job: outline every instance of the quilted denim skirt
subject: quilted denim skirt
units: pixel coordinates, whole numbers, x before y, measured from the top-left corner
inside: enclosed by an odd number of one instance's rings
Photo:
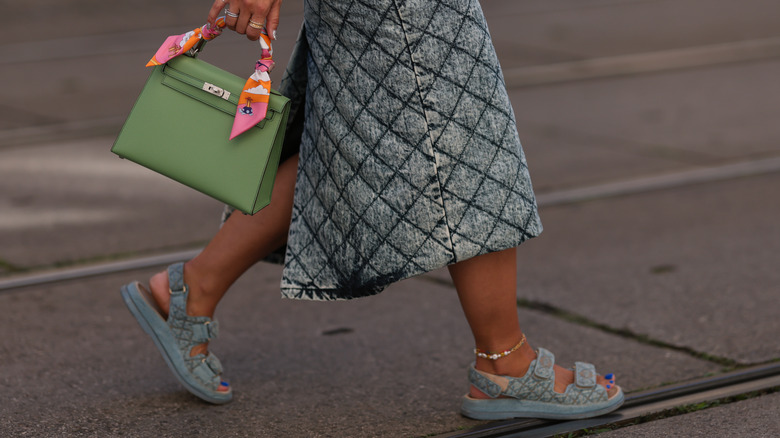
[[[478,0],[305,0],[304,27],[279,90],[293,100],[286,142],[300,153],[292,217],[286,250],[281,288],[283,297],[320,300],[350,299],[378,293],[393,282],[489,252],[512,248],[543,231],[523,152],[498,61]]]

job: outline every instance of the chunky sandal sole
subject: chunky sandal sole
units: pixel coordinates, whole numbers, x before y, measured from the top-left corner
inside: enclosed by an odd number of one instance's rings
[[[135,282],[121,287],[121,295],[127,307],[142,328],[152,339],[155,345],[171,371],[177,379],[189,392],[205,401],[215,404],[224,404],[232,401],[232,388],[224,392],[216,392],[207,390],[199,386],[195,380],[190,376],[188,369],[178,350],[176,340],[167,324],[162,317],[145,298]]]
[[[583,405],[564,405],[534,401],[523,400],[512,398],[484,399],[474,399],[467,395],[463,397],[461,412],[464,416],[478,420],[499,420],[517,418],[532,418],[545,419],[568,420],[589,418],[609,413],[619,408],[624,402],[624,395],[621,388],[619,392],[603,403]]]

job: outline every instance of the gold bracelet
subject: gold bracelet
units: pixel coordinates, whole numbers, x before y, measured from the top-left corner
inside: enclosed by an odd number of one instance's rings
[[[526,337],[524,333],[521,339],[518,344],[517,344],[509,350],[504,351],[499,353],[491,353],[486,351],[482,351],[476,347],[473,352],[479,357],[494,360],[507,356],[513,352],[517,350],[526,342]]]

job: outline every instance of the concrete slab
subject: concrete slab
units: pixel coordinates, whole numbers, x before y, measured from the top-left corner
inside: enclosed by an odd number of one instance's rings
[[[694,438],[743,437],[766,438],[773,438],[780,435],[780,418],[776,415],[780,408],[780,392],[746,400],[674,417],[619,429],[599,435],[608,438],[653,438],[663,436],[682,436]]]
[[[141,251],[169,250],[185,247],[200,246],[214,234],[218,226],[222,208],[220,203],[131,162],[120,159],[109,151],[114,138],[95,139],[0,149],[0,192],[5,194],[0,199],[0,259],[21,268]]]
[[[775,93],[768,92],[780,71],[780,62],[776,60],[655,74],[556,84],[552,86],[514,89],[510,90],[522,141],[525,130],[541,130],[589,139],[590,144],[602,148],[622,149],[622,153],[634,153],[639,161],[648,157],[693,165],[710,165],[736,160],[780,154],[780,128],[771,116],[780,110],[780,101]],[[536,148],[557,148],[555,141],[540,144],[524,141],[524,147],[532,158]],[[593,174],[602,174],[597,166]],[[603,178],[612,177],[609,172]]]
[[[737,3],[727,0],[692,0],[681,2],[666,0],[646,1],[624,0],[603,0],[583,2],[575,0],[533,0],[529,1],[493,0],[483,4],[491,31],[505,69],[571,60],[674,49],[679,48],[777,36],[778,32],[774,17],[780,12],[778,4],[769,0],[751,0]]]
[[[30,14],[19,14],[18,18],[8,25],[8,35],[2,42],[9,44],[25,41],[38,41],[53,38],[67,38],[84,35],[93,35],[168,27],[175,29],[181,26],[195,27],[205,23],[211,2],[200,2],[196,4],[186,0],[171,0],[161,4],[150,1],[140,0],[129,3],[107,5],[95,0],[70,0],[66,3],[55,0],[36,0],[34,5],[30,5]],[[282,20],[289,15],[301,14],[302,2],[289,1],[282,4]],[[58,27],[56,35],[45,32],[29,32],[36,26],[47,29]],[[61,25],[68,22],[67,26]]]
[[[592,135],[570,130],[550,119],[547,125],[526,124],[521,121],[520,136],[531,174],[534,190],[539,194],[577,187],[598,185],[606,182],[630,180],[643,176],[677,172],[692,168],[690,164],[674,156],[664,156],[653,151],[645,144],[613,138],[602,135]]]
[[[223,333],[211,347],[221,357],[236,394],[234,402],[222,407],[207,406],[185,392],[170,374],[151,343],[125,309],[118,294],[118,285],[132,278],[146,279],[150,271],[122,274],[1,293],[0,306],[6,315],[0,323],[0,385],[5,403],[0,404],[0,428],[13,435],[81,434],[106,436],[114,434],[176,436],[208,435],[231,436],[278,436],[389,437],[437,434],[481,424],[458,415],[459,398],[466,390],[465,369],[471,358],[472,341],[453,289],[415,278],[397,284],[375,298],[342,302],[318,303],[281,300],[278,293],[280,267],[261,263],[236,283],[218,311]],[[531,341],[555,350],[562,364],[589,357],[603,370],[615,372],[626,389],[635,389],[698,376],[718,370],[716,365],[681,354],[639,344],[530,311],[522,311],[521,319]]]

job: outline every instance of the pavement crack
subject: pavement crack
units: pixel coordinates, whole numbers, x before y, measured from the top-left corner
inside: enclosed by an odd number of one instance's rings
[[[741,364],[731,359],[695,350],[689,347],[680,346],[672,344],[656,339],[644,334],[639,334],[625,328],[617,328],[601,323],[592,320],[586,317],[556,307],[549,304],[521,298],[517,300],[518,307],[526,309],[538,311],[557,318],[562,319],[568,322],[596,329],[604,332],[647,345],[683,353],[692,357],[714,363],[729,369],[741,368],[748,365]]]
[[[23,272],[24,268],[15,265],[1,258],[0,259],[0,270],[2,271],[6,271],[9,273],[16,273]]]
[[[518,298],[517,307],[537,311],[579,325],[589,327],[639,343],[669,350],[677,351],[692,357],[714,363],[723,367],[725,371],[746,367],[753,364],[741,364],[731,359],[695,350],[689,347],[680,346],[652,338],[647,335],[637,333],[625,328],[617,328],[597,322],[578,314],[567,311],[549,304],[522,298]],[[455,287],[450,280],[431,275],[422,275],[419,279],[450,288]]]
[[[639,334],[625,328],[617,328],[597,322],[578,314],[567,311],[546,303],[521,298],[517,299],[517,307],[541,312],[554,317],[579,325],[589,327],[639,343],[660,348],[679,352],[698,359],[707,361],[724,367],[726,371],[745,367],[753,364],[741,364],[734,360],[725,357],[714,355],[687,347],[676,345],[656,339],[644,334]],[[455,286],[450,280],[431,275],[422,275],[419,279],[451,288]]]

